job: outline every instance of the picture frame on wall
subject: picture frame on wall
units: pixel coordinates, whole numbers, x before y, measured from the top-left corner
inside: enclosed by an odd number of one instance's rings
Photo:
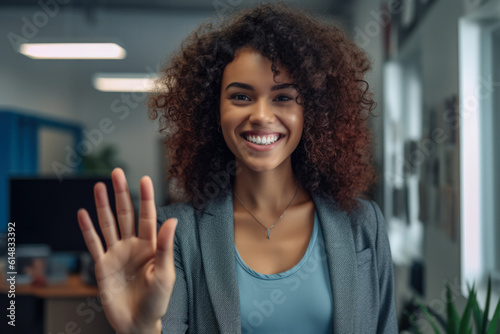
[[[428,196],[429,189],[428,185],[421,179],[420,178],[419,185],[419,189],[418,187],[419,193],[419,209],[418,218],[423,224],[427,224],[429,220],[429,194]]]
[[[406,197],[407,193],[405,187],[394,187],[393,190],[393,206],[392,204],[393,210],[393,216],[396,217],[401,220],[406,222],[407,220],[407,201]]]
[[[455,191],[453,187],[449,185],[444,185],[439,188],[440,200],[440,211],[439,220],[441,229],[446,233],[451,240],[455,240],[456,236],[457,224],[455,211],[456,211],[455,195]]]
[[[442,107],[439,122],[440,127],[442,128],[445,134],[446,138],[446,144],[457,145],[458,139],[459,122],[458,103],[458,98],[456,94],[454,94],[445,100]]]

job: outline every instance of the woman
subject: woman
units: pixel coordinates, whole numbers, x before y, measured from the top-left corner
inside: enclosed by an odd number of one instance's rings
[[[172,163],[170,173],[188,201],[155,210],[152,181],[146,176],[141,181],[141,202],[138,234],[134,230],[134,218],[125,176],[119,168],[112,175],[117,205],[118,232],[103,183],[95,186],[95,197],[100,225],[107,247],[105,251],[85,210],[80,210],[78,216],[83,235],[95,261],[98,286],[108,320],[119,333],[355,333],[397,333],[393,291],[393,272],[389,246],[381,213],[375,203],[360,198],[373,184],[375,176],[370,157],[370,135],[365,123],[374,105],[363,75],[370,68],[365,54],[337,28],[281,6],[263,5],[241,13],[218,28],[204,24],[185,41],[180,52],[172,58],[162,74],[160,91],[150,99],[150,118],[159,119]],[[156,235],[156,221],[161,227]]]

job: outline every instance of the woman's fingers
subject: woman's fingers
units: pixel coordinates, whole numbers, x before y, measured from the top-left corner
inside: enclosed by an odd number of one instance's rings
[[[120,230],[120,234],[122,239],[126,239],[135,236],[135,228],[134,213],[129,191],[128,185],[123,170],[119,168],[115,168],[112,172],[112,181],[115,194],[116,206],[117,219],[119,224]]]
[[[175,281],[174,249],[174,239],[175,231],[178,221],[176,218],[170,218],[163,223],[158,234],[157,249],[155,263],[155,273],[158,280],[167,284],[172,288]]]
[[[90,253],[95,262],[104,254],[103,246],[99,237],[94,227],[90,217],[88,213],[85,209],[80,209],[77,214],[79,225],[83,235],[85,242]]]
[[[156,246],[157,221],[156,210],[154,198],[154,191],[152,182],[149,177],[146,176],[141,179],[140,186],[140,191],[141,197],[139,217],[139,238],[144,239],[151,240]]]
[[[94,187],[94,193],[96,209],[98,217],[99,223],[100,228],[105,240],[107,248],[111,247],[114,243],[118,241],[118,235],[115,221],[113,213],[110,207],[109,202],[107,191],[105,184],[99,181]]]

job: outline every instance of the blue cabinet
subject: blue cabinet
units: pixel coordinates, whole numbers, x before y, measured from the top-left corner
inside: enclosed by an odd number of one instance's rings
[[[47,128],[67,132],[74,137],[74,143],[80,142],[82,134],[82,126],[76,123],[25,114],[21,112],[12,110],[0,110],[0,233],[5,232],[9,218],[9,177],[12,175],[21,176],[19,175],[36,176],[39,171],[39,130]]]

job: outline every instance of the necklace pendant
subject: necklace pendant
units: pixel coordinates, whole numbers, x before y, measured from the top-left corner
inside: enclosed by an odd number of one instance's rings
[[[290,201],[285,209],[279,218],[268,228],[257,219],[243,203],[236,193],[233,190],[233,193],[236,198],[247,212],[254,218],[256,222],[260,224],[263,228],[267,229],[267,238],[270,239],[270,229],[276,225],[283,217],[286,212],[294,200],[299,190],[299,188],[300,184],[297,184],[297,188],[293,197],[291,201]]]

